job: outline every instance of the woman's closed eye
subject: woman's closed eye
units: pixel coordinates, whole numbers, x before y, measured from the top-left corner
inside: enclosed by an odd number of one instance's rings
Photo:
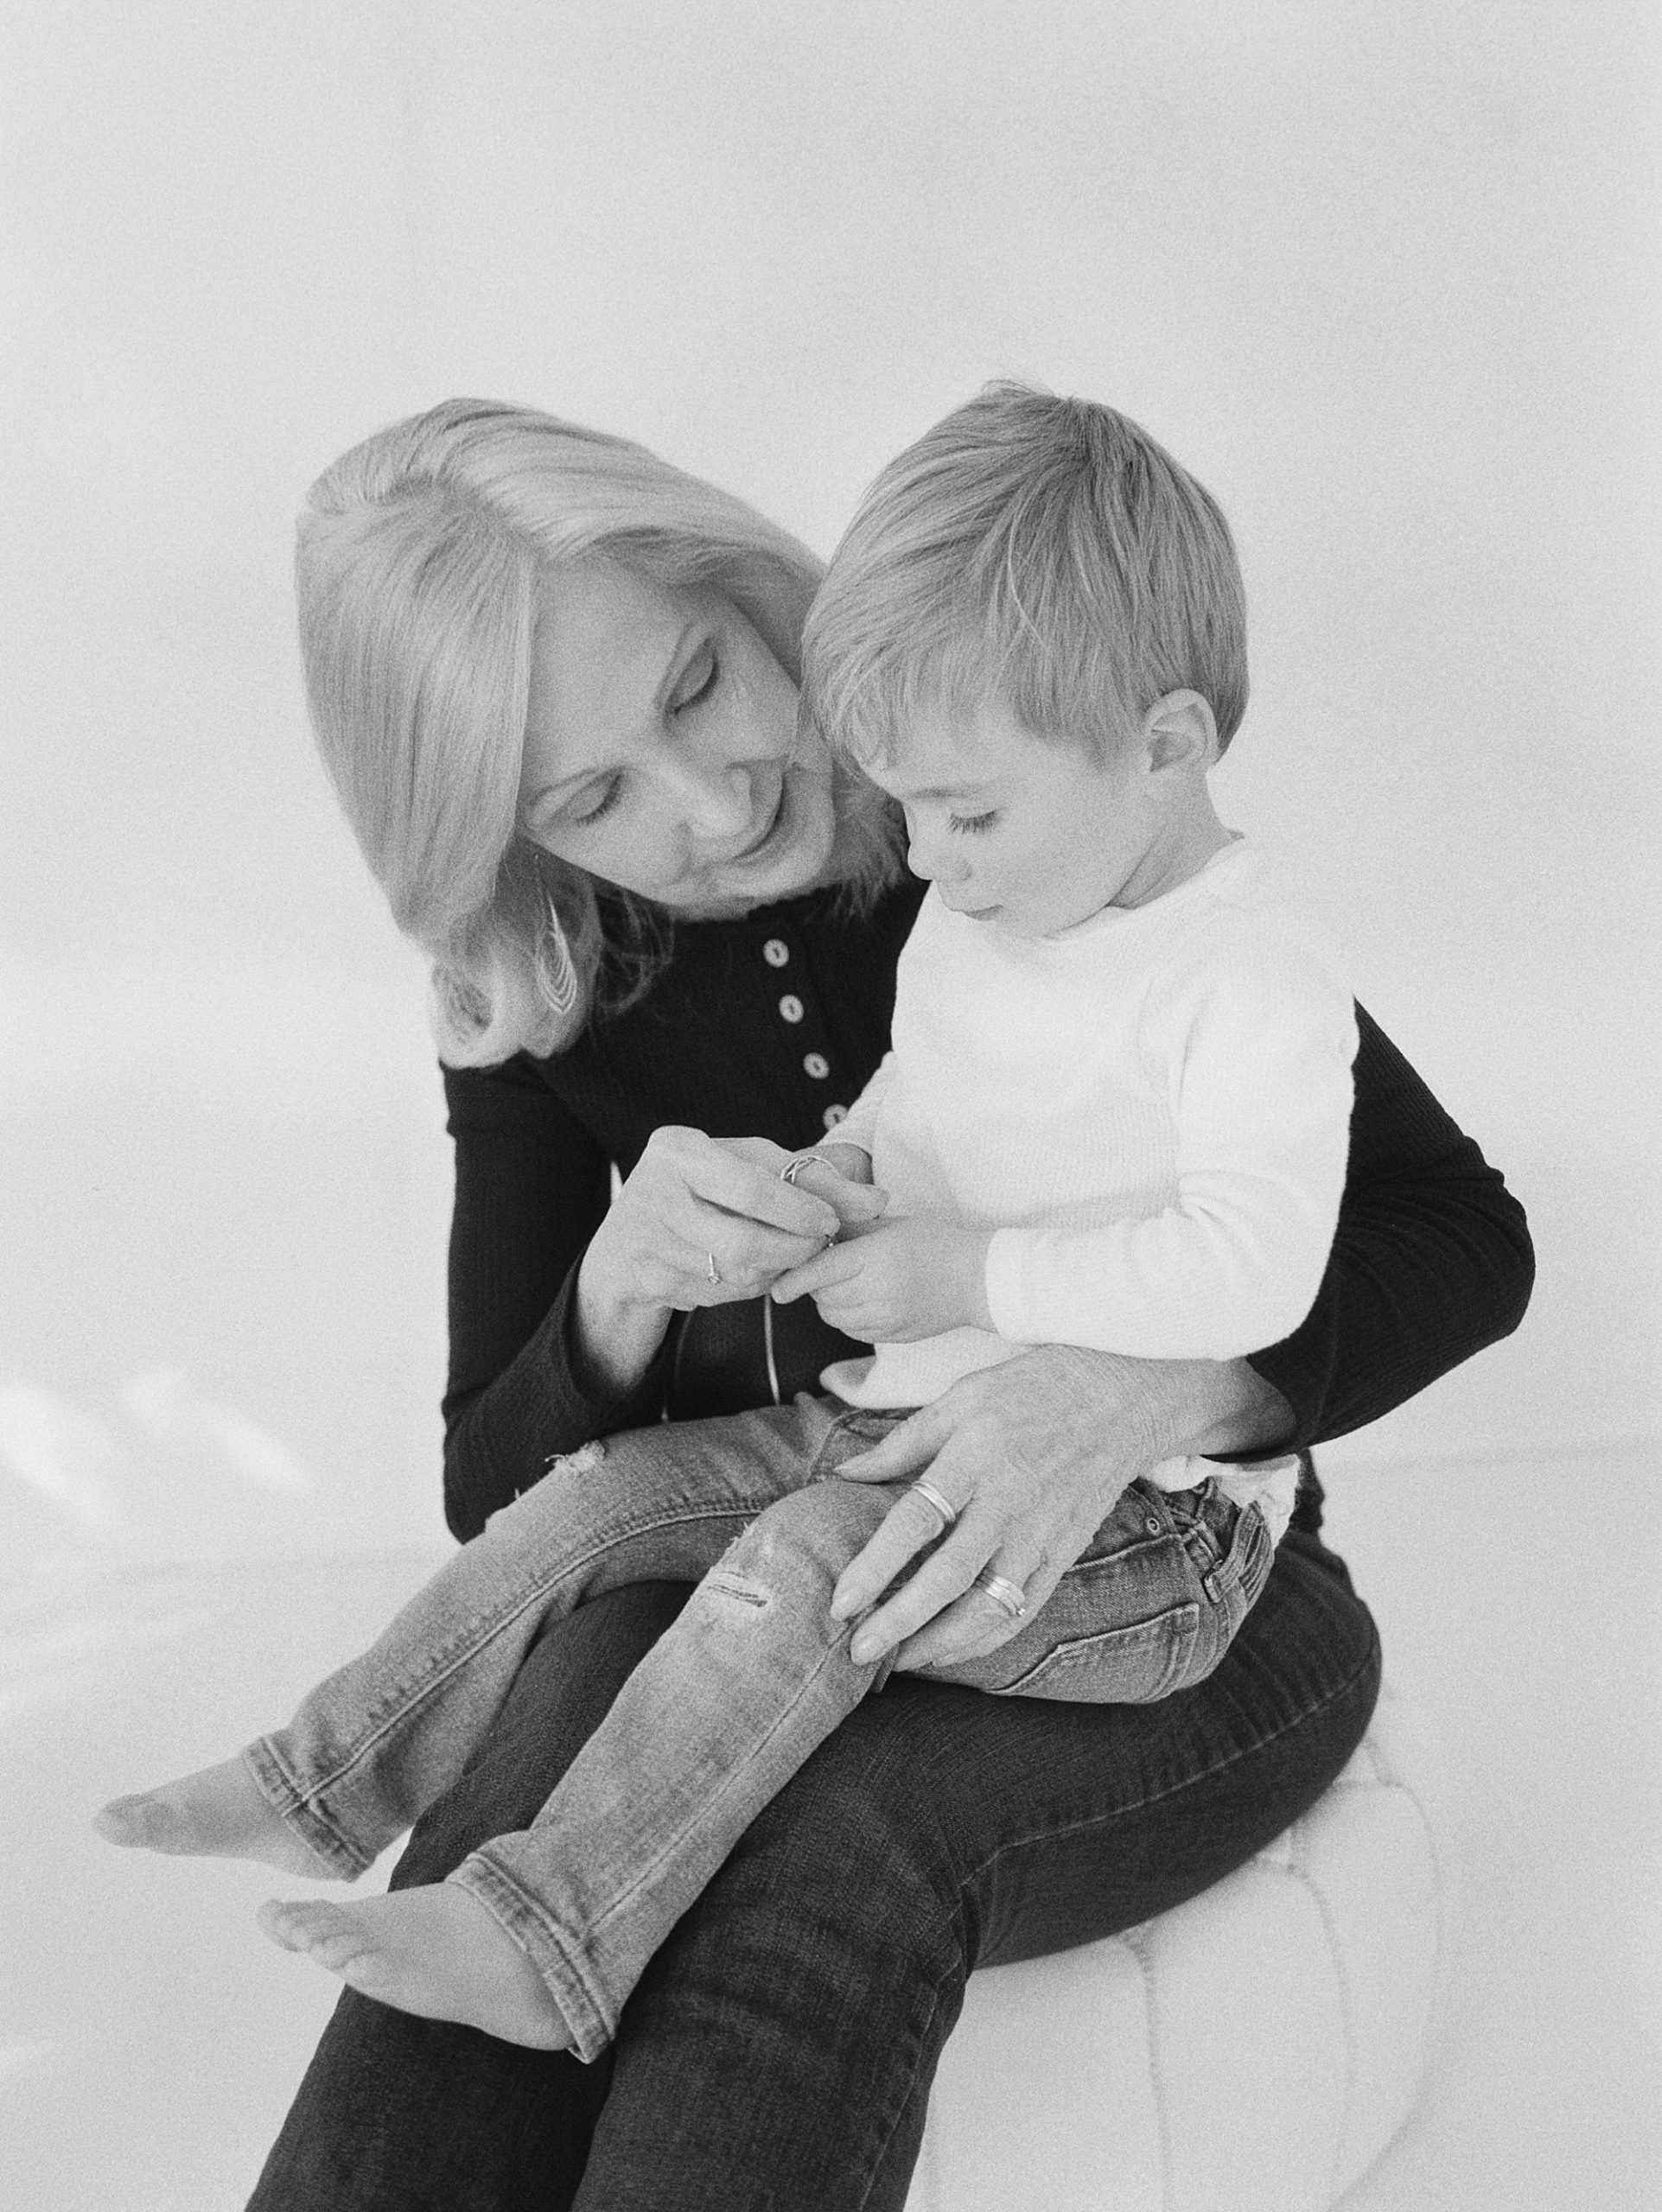
[[[952,815],[949,817],[949,827],[952,831],[973,834],[989,829],[997,817],[997,810],[990,810],[978,815],[968,817]]]
[[[670,711],[672,716],[709,700],[720,681],[721,666],[714,648],[705,645],[690,664],[683,680],[684,689],[671,702]],[[564,819],[572,828],[586,828],[599,823],[618,805],[623,795],[625,776],[621,771],[607,779],[602,785],[589,786],[564,812]]]
[[[589,806],[587,810],[579,812],[568,810],[565,819],[575,827],[585,827],[598,822],[613,810],[621,795],[623,780],[621,774],[613,776],[605,786],[596,804]]]
[[[705,646],[689,666],[684,683],[686,686],[674,702],[671,711],[677,715],[707,700],[716,689],[720,678],[720,663],[712,647]]]

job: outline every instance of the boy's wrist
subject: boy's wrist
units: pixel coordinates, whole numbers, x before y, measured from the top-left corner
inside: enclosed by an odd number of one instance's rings
[[[992,1239],[990,1232],[964,1232],[959,1264],[959,1302],[964,1325],[996,1333],[987,1290],[987,1262]]]

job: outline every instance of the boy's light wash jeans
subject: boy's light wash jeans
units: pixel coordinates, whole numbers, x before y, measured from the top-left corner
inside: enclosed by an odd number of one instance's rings
[[[530,1828],[491,1840],[449,1876],[478,1898],[538,1967],[585,2060],[604,2050],[643,1969],[755,1817],[888,1668],[855,1665],[848,1652],[854,1624],[829,1618],[833,1586],[894,1504],[898,1487],[839,1481],[836,1471],[906,1417],[802,1395],[793,1405],[618,1434],[563,1459],[443,1567],[369,1650],[310,1693],[289,1727],[252,1744],[244,1755],[270,1802],[322,1859],[354,1877],[458,1778],[546,1621],[602,1592],[650,1579],[698,1581],[685,1609],[640,1664]],[[997,1694],[1101,1703],[1151,1702],[1200,1681],[1215,1667],[1268,1577],[1274,1548],[1258,1507],[1236,1508],[1216,1485],[1170,1493],[1140,1482],[1130,1484],[1042,1608],[992,1654],[929,1674]]]

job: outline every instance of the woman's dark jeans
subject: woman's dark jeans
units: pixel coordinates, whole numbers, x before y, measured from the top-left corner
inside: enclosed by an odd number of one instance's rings
[[[901,1675],[856,1710],[757,1820],[636,1987],[614,2046],[592,2067],[342,1995],[252,2202],[251,2212],[901,2212],[918,2150],[933,2072],[971,1968],[1054,1951],[1112,1934],[1197,1893],[1251,1856],[1314,1802],[1360,1741],[1379,1690],[1379,1642],[1340,1560],[1296,1530],[1284,1539],[1264,1592],[1215,1674],[1158,1705],[1090,1707],[1004,1699]],[[527,1826],[634,1664],[687,1596],[680,1586],[643,1585],[597,1599],[551,1628],[526,1661],[502,1714],[460,1783],[417,1824],[392,1886],[437,1881],[489,1835]]]

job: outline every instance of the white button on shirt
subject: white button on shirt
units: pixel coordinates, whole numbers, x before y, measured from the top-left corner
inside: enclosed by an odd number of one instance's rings
[[[833,1104],[825,1109],[822,1118],[824,1125],[828,1130],[834,1128],[847,1117],[848,1108],[841,1104]]]
[[[799,1023],[804,1018],[805,1011],[803,1001],[793,994],[786,994],[778,1001],[778,1010],[783,1020],[788,1023],[794,1024]]]
[[[812,1052],[804,1056],[803,1065],[807,1074],[815,1080],[825,1080],[831,1074],[829,1060],[822,1054],[816,1052]]]
[[[779,969],[787,964],[790,957],[789,949],[785,942],[775,937],[766,941],[763,947],[763,958],[771,968]]]

